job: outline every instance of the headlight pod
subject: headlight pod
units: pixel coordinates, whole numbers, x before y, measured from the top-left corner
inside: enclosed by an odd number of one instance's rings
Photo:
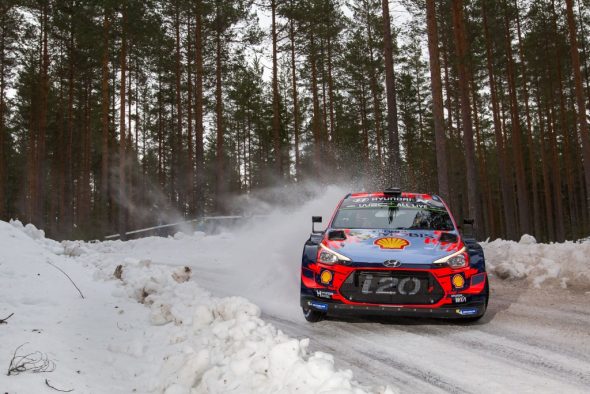
[[[467,266],[468,262],[468,258],[466,253],[466,249],[464,246],[462,249],[454,253],[437,260],[432,263],[438,265],[443,265],[445,264],[454,269],[458,269]]]
[[[317,258],[317,262],[329,265],[333,265],[337,263],[341,262],[345,264],[351,262],[352,260],[345,256],[330,249],[321,243]]]

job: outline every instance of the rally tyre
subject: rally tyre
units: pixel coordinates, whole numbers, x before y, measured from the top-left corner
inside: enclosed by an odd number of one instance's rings
[[[323,320],[326,315],[326,313],[324,312],[316,311],[310,308],[307,308],[303,307],[302,310],[303,310],[303,314],[306,320],[313,323]]]

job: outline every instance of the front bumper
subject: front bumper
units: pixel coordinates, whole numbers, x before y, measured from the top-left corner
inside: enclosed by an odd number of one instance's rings
[[[301,306],[323,312],[333,314],[375,315],[385,316],[413,317],[448,318],[457,318],[478,317],[484,315],[486,308],[486,303],[485,296],[473,296],[469,302],[459,304],[447,305],[435,308],[394,305],[366,305],[348,304],[336,301],[324,299],[318,297],[301,295]]]
[[[302,271],[301,294],[301,306],[326,313],[335,314],[353,314],[428,317],[439,318],[459,318],[480,317],[485,313],[488,295],[487,276],[485,272],[469,267],[462,270],[452,270],[448,268],[430,268],[409,270],[407,269],[375,270],[375,278],[379,272],[387,272],[398,278],[402,275],[410,275],[417,278],[424,276],[428,272],[428,277],[434,281],[434,286],[429,287],[428,293],[421,293],[416,296],[393,297],[365,298],[358,297],[360,289],[371,295],[375,294],[371,287],[364,287],[360,280],[354,284],[357,293],[350,293],[345,286],[350,286],[355,277],[355,273],[366,271],[368,267],[352,267],[316,265]],[[456,287],[451,278],[459,272],[464,280],[463,286]],[[333,279],[327,283],[322,283],[321,274],[324,270],[332,272]],[[425,298],[426,294],[432,295],[433,299]],[[397,290],[396,294],[408,294]],[[390,286],[386,290],[396,290]]]

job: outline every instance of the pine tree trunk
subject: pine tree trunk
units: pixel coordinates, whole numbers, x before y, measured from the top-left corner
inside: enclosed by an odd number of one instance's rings
[[[182,100],[181,97],[181,85],[182,69],[180,47],[180,19],[179,0],[175,1],[175,18],[174,22],[175,30],[175,92],[176,100],[175,104],[177,117],[176,122],[176,139],[175,154],[173,154],[173,166],[175,170],[176,191],[171,200],[177,204],[184,216],[184,202],[185,190],[181,176],[182,157],[183,125]],[[178,197],[178,202],[175,196],[175,193]]]
[[[193,113],[192,102],[193,98],[192,77],[192,62],[191,55],[192,51],[191,28],[191,17],[189,16],[187,23],[187,85],[187,152],[186,185],[187,194],[186,198],[189,216],[192,218],[195,212],[195,195],[194,184],[195,180],[194,157],[193,130]]]
[[[496,82],[492,60],[493,59],[491,43],[488,29],[486,8],[484,6],[482,10],[483,15],[484,33],[484,37],[486,48],[486,62],[490,88],[492,107],[493,121],[498,161],[499,174],[501,186],[502,203],[504,215],[504,221],[506,238],[512,240],[516,239],[516,227],[513,202],[512,189],[512,178],[508,170],[506,153],[500,117],[500,110],[498,102]]]
[[[463,131],[463,140],[465,152],[467,179],[468,211],[471,218],[475,220],[474,231],[477,238],[480,234],[480,230],[481,216],[478,204],[477,169],[475,159],[475,150],[473,138],[473,132],[469,94],[469,72],[467,68],[468,60],[468,52],[464,21],[462,0],[452,0],[453,13],[453,27],[456,50],[459,88]]]
[[[312,122],[312,132],[314,143],[313,149],[314,155],[314,162],[316,166],[316,170],[320,173],[323,166],[321,155],[322,150],[321,131],[321,115],[317,82],[317,70],[315,37],[313,31],[310,31],[310,49],[309,60],[311,64],[311,78],[312,100],[313,109]]]
[[[504,14],[505,51],[507,62],[507,75],[509,91],[510,109],[512,131],[511,135],[512,149],[516,178],[519,225],[520,234],[530,234],[530,216],[529,199],[527,191],[526,177],[523,160],[522,138],[520,125],[518,101],[516,95],[516,87],[514,65],[511,42],[512,38],[510,34],[508,16]]]
[[[335,119],[334,100],[333,66],[333,60],[332,41],[329,35],[327,39],[327,43],[328,81],[328,87],[329,109],[329,116],[330,124],[329,129],[332,140],[332,143],[334,146],[337,140]]]
[[[0,18],[0,220],[6,220],[6,177],[6,169],[5,134],[5,99],[6,81],[5,77],[6,69],[5,40],[6,42],[6,14],[8,10],[7,8],[2,14]]]
[[[586,98],[584,92],[580,68],[579,50],[574,16],[573,11],[573,0],[566,0],[568,26],[570,41],[570,48],[575,86],[578,120],[579,123],[580,137],[582,144],[585,181],[586,185],[586,207],[590,207],[590,139],[586,108]],[[590,210],[586,208],[586,215],[590,218]]]
[[[127,198],[126,191],[126,172],[125,168],[126,164],[126,110],[125,106],[126,100],[126,78],[127,56],[127,39],[126,35],[127,27],[127,9],[123,5],[122,14],[122,31],[120,57],[120,125],[119,148],[119,200],[118,223],[119,234],[121,239],[125,240],[127,224],[126,211]]]
[[[363,160],[362,160],[364,168],[365,174],[368,174],[370,167],[369,142],[369,136],[367,116],[365,87],[361,81],[360,84],[361,92],[360,99],[360,112],[362,136],[362,144],[363,148],[362,152]]]
[[[165,181],[164,174],[164,169],[163,134],[163,120],[162,87],[162,72],[160,68],[158,71],[158,88],[157,99],[158,103],[157,118],[157,127],[158,161],[157,165],[158,181],[160,188],[164,188]]]
[[[485,228],[487,234],[496,234],[494,215],[494,211],[492,205],[489,177],[487,171],[486,151],[480,129],[479,112],[478,102],[474,78],[472,73],[471,78],[471,87],[473,106],[473,112],[475,129],[476,145],[478,162],[479,174],[482,186],[483,192],[482,204],[484,208],[484,219],[483,228]]]
[[[332,164],[332,160],[330,158],[331,152],[329,143],[331,138],[328,128],[328,112],[327,103],[326,84],[325,65],[324,67],[325,52],[324,39],[320,37],[320,47],[319,62],[320,60],[319,68],[321,72],[321,99],[322,97],[321,110],[322,118],[321,127],[322,135],[321,133],[322,149],[322,157],[324,157],[324,162]]]
[[[103,48],[101,68],[102,72],[101,77],[101,91],[102,95],[101,110],[101,121],[102,131],[101,140],[102,144],[101,155],[101,221],[105,232],[108,219],[108,208],[107,210],[109,191],[109,40],[110,20],[106,9],[105,8],[103,22]]]
[[[525,58],[525,54],[522,37],[520,19],[520,13],[517,0],[514,0],[514,6],[516,10],[517,38],[518,37],[519,52],[521,60],[521,72],[523,88],[523,99],[525,107],[525,112],[527,128],[527,140],[529,151],[528,157],[531,177],[533,200],[533,222],[534,234],[537,236],[541,234],[540,207],[538,186],[535,143],[533,137],[532,117],[529,105],[529,96],[528,79]]]
[[[276,15],[276,0],[271,0],[272,22],[272,74],[272,105],[273,111],[272,130],[273,140],[274,160],[275,172],[281,179],[283,176],[282,151],[281,146],[280,131],[281,127],[280,112],[280,98],[278,84],[278,69],[277,46]]]
[[[545,222],[546,236],[545,240],[549,241],[555,239],[553,215],[553,204],[552,202],[553,196],[551,192],[551,184],[549,164],[549,160],[547,156],[547,150],[545,140],[546,140],[544,128],[544,124],[542,112],[542,105],[540,95],[540,91],[538,77],[536,83],[536,95],[539,129],[539,138],[541,145],[541,158],[542,164],[543,186],[544,196],[545,216],[546,224]]]
[[[47,117],[49,85],[49,78],[48,74],[49,68],[48,39],[48,28],[49,30],[48,15],[49,11],[47,3],[44,3],[42,13],[42,48],[42,58],[40,88],[40,104],[38,133],[35,176],[36,178],[36,196],[34,212],[34,223],[39,227],[44,227],[45,177],[46,139]]]
[[[401,182],[401,164],[398,122],[395,75],[393,59],[393,45],[389,7],[389,0],[382,0],[384,43],[385,78],[386,82],[387,112],[388,146],[391,177],[390,182]]]
[[[78,219],[90,217],[90,153],[91,149],[90,146],[91,142],[90,135],[90,82],[87,78],[84,82],[84,109],[81,145],[82,160],[81,161],[80,194],[80,198],[78,203],[79,209]],[[81,220],[77,220],[77,222],[81,222]]]
[[[295,176],[299,182],[300,168],[301,165],[300,161],[299,140],[299,107],[297,87],[295,44],[295,31],[293,18],[291,18],[289,22],[289,35],[291,47],[291,61],[292,83],[293,114],[294,141],[295,169]],[[293,6],[293,1],[291,0],[291,6]]]
[[[547,133],[548,131],[550,149],[554,199],[555,205],[553,210],[555,227],[555,240],[562,243],[565,239],[563,206],[561,169],[558,151],[558,147],[555,116],[553,106],[555,101],[553,95],[554,89],[550,66],[546,62],[546,69],[549,85],[549,99],[546,103]],[[545,54],[548,60],[550,55],[548,48],[548,40],[546,36],[544,44]]]
[[[442,88],[440,58],[439,52],[438,33],[436,18],[435,0],[426,0],[426,13],[430,67],[431,85],[431,89],[433,100],[432,113],[433,111],[437,170],[438,188],[439,193],[446,201],[449,196],[449,186],[447,160],[446,145],[446,138],[444,125],[444,121]],[[388,0],[383,0],[386,4]]]
[[[196,78],[195,85],[195,164],[196,168],[195,187],[196,191],[195,202],[196,207],[195,211],[196,217],[201,217],[204,213],[204,189],[205,183],[204,170],[204,157],[203,138],[204,134],[203,119],[203,79],[204,75],[203,58],[203,38],[202,17],[203,11],[202,0],[197,0],[196,5],[195,51]]]
[[[367,11],[367,37],[368,41],[370,66],[369,68],[370,74],[370,87],[373,103],[374,129],[375,129],[377,150],[377,158],[379,166],[381,166],[383,162],[382,155],[382,141],[383,139],[381,129],[381,112],[380,103],[378,95],[377,68],[376,70],[373,48],[374,44],[373,39],[373,32],[372,34],[370,15]]]
[[[215,97],[216,101],[215,105],[216,119],[216,163],[215,167],[216,181],[216,185],[215,206],[217,213],[223,213],[225,210],[223,206],[222,201],[225,196],[226,190],[225,167],[224,150],[224,136],[222,90],[222,57],[221,26],[220,3],[216,2],[217,23],[215,40],[216,54],[216,74]]]

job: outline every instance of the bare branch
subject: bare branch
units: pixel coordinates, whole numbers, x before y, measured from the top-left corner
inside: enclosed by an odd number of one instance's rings
[[[0,319],[0,324],[7,324],[7,320],[15,314],[13,313],[12,313],[6,317],[2,319]]]
[[[67,390],[59,389],[53,386],[49,383],[48,379],[45,379],[45,384],[49,387],[57,391],[62,392],[70,392],[75,391],[72,389]]]
[[[55,363],[49,359],[47,355],[38,351],[23,355],[18,354],[19,350],[27,343],[24,343],[16,348],[10,361],[7,373],[7,376],[16,375],[28,371],[35,373],[48,372],[53,372],[55,369]]]
[[[82,292],[68,274],[59,267],[55,265],[49,261],[47,261],[47,263],[57,269],[65,275],[70,281],[78,291],[82,299],[84,299],[85,298]]]

